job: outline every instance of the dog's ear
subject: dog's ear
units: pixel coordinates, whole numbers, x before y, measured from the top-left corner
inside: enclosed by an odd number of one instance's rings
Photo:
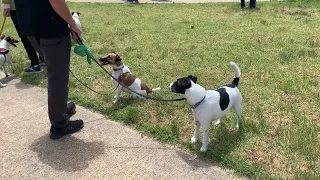
[[[12,39],[13,43],[18,43],[19,41],[20,40]]]
[[[197,83],[197,77],[192,75],[189,75],[188,78],[190,79],[195,83]]]
[[[79,15],[82,13],[78,12],[76,13]]]
[[[1,40],[5,38],[5,35],[2,35],[0,38]]]
[[[122,60],[120,56],[117,54],[116,53],[116,57],[115,61],[118,62],[116,61],[121,61]]]

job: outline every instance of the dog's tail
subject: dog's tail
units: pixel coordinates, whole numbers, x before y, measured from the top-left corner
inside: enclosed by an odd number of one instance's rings
[[[232,82],[232,84],[235,84],[233,85],[238,86],[240,80],[240,76],[241,74],[239,66],[235,63],[234,62],[230,62],[230,63],[232,66],[234,70],[234,78]]]
[[[162,89],[159,87],[155,88],[154,89],[153,87],[152,92],[159,91]]]

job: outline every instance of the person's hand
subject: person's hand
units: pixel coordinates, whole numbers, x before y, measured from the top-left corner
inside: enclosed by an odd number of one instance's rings
[[[10,15],[10,9],[8,7],[7,9],[3,9],[3,16],[5,17],[9,17]]]
[[[80,38],[82,33],[81,31],[76,25],[74,21],[73,22],[72,24],[69,24],[70,30],[72,35],[72,39],[77,40],[78,40],[78,37],[76,35],[77,33]]]

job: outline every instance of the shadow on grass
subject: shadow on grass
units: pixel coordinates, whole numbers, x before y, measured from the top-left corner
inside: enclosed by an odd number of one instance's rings
[[[245,133],[242,126],[239,130],[235,129],[231,129],[227,127],[224,123],[223,123],[218,126],[214,126],[209,130],[214,133],[210,133],[208,149],[207,152],[203,153],[202,154],[199,150],[202,145],[202,138],[199,138],[199,140],[197,143],[193,144],[190,142],[186,144],[192,151],[197,153],[197,154],[200,159],[213,160],[214,162],[218,162],[222,161],[224,157],[233,151],[244,139]]]
[[[248,162],[246,158],[242,157],[239,155],[233,153],[240,145],[245,139],[246,130],[250,125],[243,122],[239,130],[235,128],[231,129],[223,123],[218,126],[212,126],[212,127],[209,139],[210,140],[207,152],[204,153],[200,152],[200,148],[202,145],[202,138],[199,138],[199,142],[192,144],[191,142],[183,144],[195,154],[196,154],[198,159],[207,163],[206,166],[218,165],[227,168],[231,168],[235,170],[238,175],[245,176],[250,178],[259,177],[268,179],[273,178],[258,164],[252,164]]]

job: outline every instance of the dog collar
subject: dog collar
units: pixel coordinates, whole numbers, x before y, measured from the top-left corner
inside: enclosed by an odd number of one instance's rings
[[[190,105],[191,109],[195,109],[196,108],[203,102],[206,97],[206,95],[205,95],[202,100],[193,105]]]
[[[117,68],[114,68],[113,71],[118,71],[123,69],[125,67],[122,65]]]

